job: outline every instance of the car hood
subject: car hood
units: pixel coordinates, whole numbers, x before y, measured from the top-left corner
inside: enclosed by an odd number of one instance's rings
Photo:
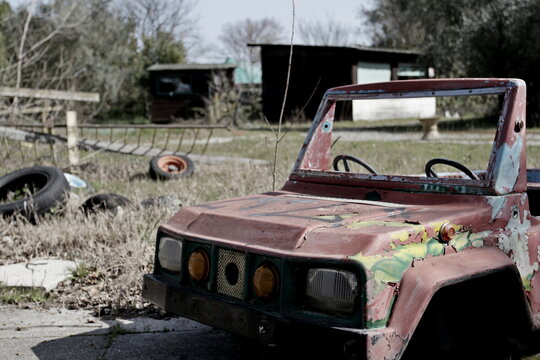
[[[273,192],[198,205],[184,208],[160,228],[171,235],[213,240],[228,246],[271,254],[333,258],[345,258],[356,254],[373,255],[387,252],[401,245],[419,242],[435,236],[443,223],[454,223],[456,230],[464,226],[470,229],[470,218],[477,220],[485,217],[488,221],[492,210],[488,207],[476,206],[465,203],[455,202],[432,205],[408,205],[397,203],[312,196],[285,192]]]

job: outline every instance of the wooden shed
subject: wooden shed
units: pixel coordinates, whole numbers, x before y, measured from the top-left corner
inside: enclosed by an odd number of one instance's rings
[[[150,115],[152,122],[159,123],[169,122],[178,119],[189,119],[193,118],[197,111],[205,107],[204,98],[208,97],[211,91],[210,84],[214,76],[226,76],[233,82],[233,72],[236,66],[236,64],[157,64],[153,65],[147,69],[150,75],[150,92],[151,96]]]
[[[332,87],[344,85],[427,77],[427,69],[417,64],[420,53],[413,51],[395,50],[354,46],[320,46],[294,45],[293,50],[292,65],[288,99],[286,105],[286,112],[288,116],[297,114],[300,110],[304,109],[304,115],[311,119],[315,114],[319,103],[325,90]],[[261,48],[262,67],[262,98],[264,115],[271,121],[277,121],[281,107],[286,82],[290,45],[264,44],[249,44],[249,46],[257,46]],[[352,108],[339,110],[338,118],[352,118]]]

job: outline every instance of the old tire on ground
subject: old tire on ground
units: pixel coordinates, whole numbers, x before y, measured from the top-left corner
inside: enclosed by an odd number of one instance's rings
[[[30,219],[44,214],[57,207],[64,205],[66,200],[66,194],[69,190],[69,185],[62,171],[58,168],[47,166],[33,166],[35,167],[24,168],[0,177],[0,215],[7,216],[19,213]]]
[[[191,176],[194,170],[194,165],[191,159],[184,155],[159,155],[151,158],[149,172],[152,179],[157,180],[165,180]]]
[[[118,194],[112,193],[105,193],[101,194],[98,194],[90,197],[80,206],[86,214],[94,213],[100,211],[111,211],[116,214],[123,208],[127,206],[131,205],[131,201],[125,197]]]

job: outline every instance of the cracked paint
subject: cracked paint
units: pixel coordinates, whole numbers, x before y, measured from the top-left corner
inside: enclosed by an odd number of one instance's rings
[[[532,226],[527,211],[524,211],[523,218],[522,220],[519,216],[519,212],[517,212],[517,216],[512,216],[503,232],[499,233],[499,248],[511,257],[518,269],[524,285],[527,290],[530,290],[530,280],[534,272],[538,271],[540,258],[535,260],[537,261],[532,262],[529,253],[529,246],[527,230]]]
[[[492,232],[488,231],[480,233],[473,233],[468,231],[466,232],[456,233],[456,235],[450,240],[449,245],[453,247],[457,251],[461,251],[469,247],[482,247],[484,244],[484,238]]]
[[[492,197],[486,197],[486,200],[491,207],[492,209],[491,218],[491,222],[493,222],[497,216],[501,214],[501,211],[505,208],[506,202],[506,198],[501,196],[494,196]]]
[[[500,194],[505,194],[512,191],[517,181],[520,169],[520,163],[521,153],[523,149],[523,141],[521,135],[518,134],[514,143],[510,145],[504,142],[497,151],[497,155],[495,165],[493,170],[495,182],[494,183],[494,189]]]

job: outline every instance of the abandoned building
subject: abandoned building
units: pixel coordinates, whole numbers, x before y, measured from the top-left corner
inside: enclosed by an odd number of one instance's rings
[[[300,115],[310,118],[314,116],[323,94],[329,88],[349,84],[359,84],[404,79],[415,79],[428,77],[428,69],[418,63],[420,53],[413,51],[358,47],[359,46],[320,46],[294,45],[293,49],[291,75],[285,113],[288,117]],[[278,121],[286,83],[290,45],[262,44],[249,44],[249,46],[260,47],[262,62],[262,106],[264,114],[269,121]],[[399,114],[404,117],[411,115],[403,113],[401,108],[390,111],[387,106],[369,107],[370,111],[366,112],[366,107],[355,109],[354,103],[351,108],[336,109],[336,117],[340,119],[367,120],[386,116],[392,118]],[[406,108],[419,117],[433,116],[435,109],[435,98],[427,98],[416,104],[407,104]],[[380,112],[386,110],[386,115]]]
[[[169,122],[180,119],[191,119],[195,116],[197,111],[201,111],[205,106],[204,99],[208,97],[211,91],[211,84],[214,76],[224,76],[233,82],[233,72],[237,65],[230,63],[224,64],[156,64],[151,66],[147,69],[150,75],[150,93],[151,97],[150,114],[151,122],[158,123],[162,123]]]

